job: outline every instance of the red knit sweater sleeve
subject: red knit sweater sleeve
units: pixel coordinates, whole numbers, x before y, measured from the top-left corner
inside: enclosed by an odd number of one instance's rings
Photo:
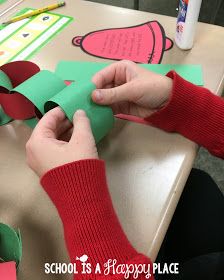
[[[224,100],[221,98],[211,93],[208,89],[194,85],[180,77],[176,72],[172,71],[167,74],[167,76],[173,79],[173,88],[171,97],[169,103],[162,109],[158,111],[146,119],[148,121],[155,126],[169,132],[177,132],[207,149],[213,154],[224,159]]]
[[[104,162],[100,160],[89,159],[78,161],[61,166],[51,170],[44,175],[41,180],[42,185],[56,207],[61,218],[64,228],[64,235],[71,262],[76,262],[81,271],[80,262],[77,258],[84,255],[88,256],[87,262],[91,263],[92,271],[91,275],[77,274],[74,279],[97,279],[101,280],[108,279],[124,279],[124,274],[115,273],[118,271],[108,270],[103,266],[109,259],[116,260],[115,268],[120,264],[134,265],[135,264],[142,264],[146,267],[152,269],[152,265],[149,259],[143,255],[138,253],[131,245],[123,231],[113,207],[110,195],[108,189],[106,179]],[[101,268],[101,272],[95,273],[95,268],[98,262]],[[137,279],[146,279],[145,275],[141,274]],[[153,277],[147,279],[153,279]],[[133,279],[132,277],[127,279]]]

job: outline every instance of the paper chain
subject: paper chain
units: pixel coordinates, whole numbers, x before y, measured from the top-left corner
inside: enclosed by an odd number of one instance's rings
[[[104,106],[100,106],[92,102],[91,97],[91,92],[95,89],[95,85],[89,80],[76,83],[74,82],[67,86],[64,81],[52,72],[46,70],[42,70],[34,63],[27,61],[19,61],[6,64],[0,67],[0,103],[3,111],[0,115],[0,125],[8,123],[11,119],[22,120],[27,120],[35,117],[40,118],[47,112],[57,106],[59,105],[71,122],[75,112],[79,109],[84,109],[90,120],[92,129],[96,142],[99,142],[110,130],[113,126],[114,120],[113,113],[110,107]]]
[[[21,235],[19,230],[15,230],[6,224],[0,223],[0,262],[4,262],[15,261],[16,265],[17,269],[19,265],[22,257],[22,244]]]

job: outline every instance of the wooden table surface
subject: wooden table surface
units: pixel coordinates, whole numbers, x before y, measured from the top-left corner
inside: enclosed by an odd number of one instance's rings
[[[132,244],[140,251],[155,259],[196,156],[197,146],[190,141],[179,135],[166,133],[154,128],[117,119],[114,129],[98,146],[100,157],[106,161],[109,186],[115,208],[125,231]],[[21,229],[23,241],[23,256],[18,279],[23,280],[30,279],[34,280],[45,279],[52,279],[52,276],[44,274],[44,262],[64,262],[68,260],[63,238],[62,226],[54,207],[40,186],[37,176],[26,166],[25,157],[25,144],[31,133],[31,129],[20,122],[14,122],[0,128],[0,153],[1,157],[0,168],[0,220]],[[86,1],[66,0],[67,6],[54,11],[63,14],[73,16],[75,20],[31,59],[43,69],[54,70],[59,60],[108,61],[90,56],[71,44],[72,38],[99,29],[130,26],[152,20],[158,20],[164,27],[168,37],[173,38],[175,29],[175,18],[154,14],[104,5]],[[169,51],[164,53],[163,63],[178,64],[202,64],[205,86],[217,94],[222,92],[224,80],[224,29],[220,27],[199,23],[195,43],[193,49],[189,51],[182,51],[175,46]],[[36,1],[26,0],[0,18],[3,21],[21,8],[28,7],[38,8],[52,3],[52,1]],[[0,7],[0,13],[8,6],[17,1],[8,1]],[[53,279],[71,279],[67,276],[54,276]]]

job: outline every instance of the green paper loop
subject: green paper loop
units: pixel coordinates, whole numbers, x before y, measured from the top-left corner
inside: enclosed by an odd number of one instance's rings
[[[26,125],[30,127],[31,128],[35,128],[35,127],[38,122],[37,118],[30,118],[32,119],[28,119],[24,121]]]
[[[3,87],[1,88],[6,88],[8,91],[12,90],[13,87],[9,78],[1,69],[0,71],[0,88]]]
[[[63,90],[46,102],[45,107],[45,112],[46,112],[59,105],[65,113],[69,120],[72,121],[74,113],[79,109],[81,109],[85,111],[90,120],[92,131],[97,144],[110,130],[113,126],[114,122],[114,118],[113,113],[110,107],[106,106],[101,106],[94,103],[91,98],[92,91],[96,88],[92,82],[88,81],[83,81],[78,83],[73,83],[68,86]]]
[[[4,125],[8,123],[13,120],[13,119],[9,117],[9,116],[5,114],[2,108],[0,106],[0,126]]]
[[[42,115],[44,115],[45,111],[44,110],[44,106],[45,102],[62,90],[66,87],[64,81],[51,72],[46,70],[45,70],[38,72],[38,73],[15,88],[13,91],[21,93],[23,95],[33,103]]]
[[[95,85],[90,80],[74,83],[68,86],[65,84],[63,80],[53,73],[46,70],[44,70],[39,72],[12,90],[11,92],[17,92],[21,94],[32,102],[36,108],[36,113],[38,117],[42,117],[45,113],[56,106],[60,106],[71,122],[74,114],[78,109],[83,109],[86,113],[90,120],[91,126],[96,143],[98,143],[110,130],[113,126],[114,122],[114,117],[111,108],[107,106],[101,106],[94,103],[91,98],[92,91],[95,89]],[[2,111],[0,114],[0,124],[8,123],[11,119],[6,116]],[[26,120],[26,124],[31,127],[35,127],[37,120],[35,119]],[[6,77],[2,74],[2,80],[5,86],[9,87]]]
[[[0,72],[0,93],[2,89],[3,91],[4,89],[4,93],[6,88],[8,91],[12,90],[13,87],[9,78],[1,69]],[[5,114],[3,109],[1,107],[0,105],[0,126],[3,125],[7,124],[8,123],[13,119],[9,117],[9,116]]]
[[[18,267],[22,257],[22,244],[20,232],[19,230],[18,233],[12,228],[5,224],[1,223],[0,224],[0,258],[6,262],[9,261],[15,261],[17,266]]]

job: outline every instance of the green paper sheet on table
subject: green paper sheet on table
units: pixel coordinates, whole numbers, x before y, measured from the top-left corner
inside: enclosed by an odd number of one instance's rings
[[[15,261],[16,263],[17,268],[18,268],[22,255],[22,244],[20,230],[16,231],[12,228],[6,224],[0,223],[0,255],[1,261],[6,262],[11,261]]]
[[[84,79],[82,78],[89,79],[93,76],[97,72],[109,65],[111,63],[98,63],[92,62],[70,61],[60,61],[56,68],[56,74],[60,77],[65,80],[74,81],[78,81]],[[167,73],[171,70],[174,70],[185,79],[194,84],[201,86],[203,85],[202,70],[201,65],[194,65],[160,64],[138,64],[144,68],[150,70],[159,74],[165,75]]]

